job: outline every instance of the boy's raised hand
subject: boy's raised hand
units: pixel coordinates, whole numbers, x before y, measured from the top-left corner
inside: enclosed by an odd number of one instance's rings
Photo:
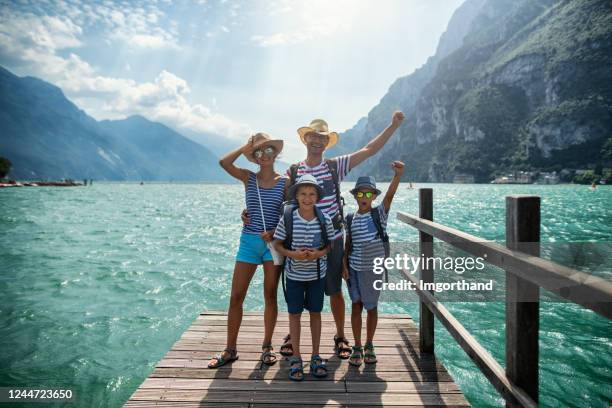
[[[405,165],[402,161],[393,161],[391,164],[391,166],[395,174],[396,175],[400,175],[403,173]]]

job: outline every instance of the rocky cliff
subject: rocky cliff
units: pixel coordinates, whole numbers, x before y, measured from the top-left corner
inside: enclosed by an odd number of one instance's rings
[[[387,125],[392,111],[399,108],[406,113],[407,121],[380,154],[366,162],[353,177],[367,173],[386,180],[391,176],[387,163],[393,159],[402,159],[408,163],[407,178],[417,181],[452,181],[457,174],[473,175],[476,181],[486,182],[501,172],[511,170],[559,170],[564,167],[579,168],[593,166],[605,160],[604,147],[612,135],[612,3],[604,0],[467,0],[454,14],[434,56],[411,75],[398,79],[358,127],[342,135],[337,152],[343,152],[364,144]]]

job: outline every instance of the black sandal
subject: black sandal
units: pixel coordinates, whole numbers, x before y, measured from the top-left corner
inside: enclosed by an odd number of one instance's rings
[[[292,345],[290,342],[290,336],[288,333],[284,338],[283,340],[284,342],[280,349],[280,354],[284,356],[292,356],[293,354],[293,350]]]
[[[350,345],[348,341],[345,337],[340,337],[336,335],[334,337],[334,351],[337,356],[342,359],[347,359],[350,357],[351,351]],[[345,344],[345,346],[343,345],[341,344]]]
[[[239,356],[237,354],[237,350],[234,348],[227,348],[223,350],[223,351],[212,358],[208,365],[208,369],[215,369],[234,361],[238,360]],[[230,355],[228,358],[223,358],[223,352],[226,352]],[[216,360],[216,362],[212,364],[212,360]]]
[[[274,365],[277,361],[277,357],[275,353],[273,352],[273,348],[271,344],[267,344],[262,346],[262,353],[260,359],[263,363],[269,366]]]

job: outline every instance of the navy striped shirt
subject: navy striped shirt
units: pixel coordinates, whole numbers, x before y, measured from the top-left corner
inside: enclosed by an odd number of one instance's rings
[[[293,211],[293,232],[291,245],[291,249],[294,250],[301,248],[312,248],[319,249],[322,245],[322,240],[321,227],[317,217],[309,221],[306,220],[299,215],[299,211]],[[298,281],[309,281],[317,279],[317,260],[297,260],[290,258],[286,264],[285,271],[287,278]],[[286,237],[286,231],[283,218],[282,216],[274,234],[274,239],[284,241]],[[324,213],[326,224],[327,236],[332,239],[334,232],[333,224],[330,217]],[[319,258],[320,268],[320,278],[325,277],[327,267],[326,256]]]
[[[285,185],[288,181],[287,177],[282,177],[274,187],[268,188],[259,187],[259,192],[261,199],[265,221],[265,230],[273,230],[276,226],[281,215],[280,209],[285,197]],[[246,204],[248,213],[251,221],[243,227],[242,233],[257,234],[264,232],[264,221],[262,217],[256,183],[256,174],[249,171],[249,177],[246,186]]]
[[[373,266],[373,260],[378,257],[385,258],[385,253],[384,246],[381,237],[378,236],[378,232],[375,224],[370,212],[362,214],[355,212],[351,224],[351,232],[352,250],[349,255],[349,265],[352,269],[360,271],[360,270],[371,271]],[[387,227],[387,214],[382,203],[372,209],[379,212],[381,224],[384,232]]]
[[[339,213],[340,205],[337,201],[335,184],[333,183],[332,174],[324,158],[321,163],[313,167],[309,167],[304,161],[298,162],[297,175],[298,180],[303,174],[310,174],[316,178],[317,182],[324,192],[324,197],[316,204],[319,208],[333,219]],[[329,159],[337,162],[338,177],[340,182],[344,179],[349,172],[350,164],[350,155],[344,155]],[[336,239],[342,237],[342,230],[338,229],[330,238]],[[290,176],[290,171],[288,168],[287,175]]]

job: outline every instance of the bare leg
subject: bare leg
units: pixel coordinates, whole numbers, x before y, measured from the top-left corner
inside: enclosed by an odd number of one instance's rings
[[[320,340],[321,334],[321,312],[310,312],[310,323],[312,342],[312,355],[319,355]]]
[[[300,342],[301,320],[301,313],[289,313],[290,332],[291,340],[292,340],[293,354],[294,357],[301,358],[300,349]]]
[[[258,265],[241,262],[236,262],[233,276],[229,311],[228,309],[227,332],[227,348],[236,348],[238,336],[243,314],[243,303],[246,296],[249,285]],[[225,352],[221,355],[225,358],[229,357],[229,353]]]
[[[265,302],[264,317],[264,322],[265,330],[263,344],[267,345],[272,343],[272,338],[277,320],[278,309],[277,304],[277,294],[280,272],[280,267],[274,265],[272,261],[267,261],[263,263],[264,275],[264,298]]]
[[[361,346],[362,318],[362,313],[363,305],[360,301],[356,303],[352,303],[351,324],[354,338],[355,346]]]
[[[367,332],[366,343],[372,343],[375,333],[377,326],[378,317],[378,313],[377,308],[375,308],[367,311],[367,324],[366,322]]]
[[[330,305],[334,319],[336,327],[336,332],[339,337],[344,337],[345,311],[345,304],[343,295],[342,291],[335,294],[330,296]]]

